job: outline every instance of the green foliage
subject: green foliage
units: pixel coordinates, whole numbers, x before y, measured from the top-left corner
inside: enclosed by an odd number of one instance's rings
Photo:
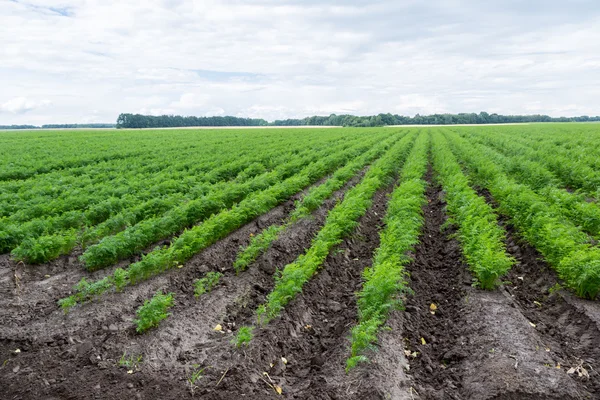
[[[271,225],[260,233],[252,238],[249,245],[241,250],[236,259],[233,265],[236,272],[238,273],[244,271],[253,262],[257,259],[259,255],[266,251],[270,246],[278,237],[281,232],[285,229],[286,225]]]
[[[200,198],[192,200],[172,209],[160,216],[145,219],[133,226],[115,235],[106,237],[97,244],[89,247],[80,258],[89,270],[94,270],[111,265],[142,250],[151,244],[174,234],[242,201],[256,193],[267,190],[283,180],[292,176],[301,168],[327,154],[338,151],[348,145],[343,143],[331,149],[326,148],[316,152],[304,150],[301,156],[294,157],[287,162],[283,163],[272,171],[266,172],[243,182],[224,182],[214,186],[210,192]]]
[[[244,346],[248,346],[251,341],[253,337],[253,326],[243,326],[239,328],[239,329],[234,339],[232,339],[232,343],[238,348]]]
[[[197,298],[203,294],[210,292],[218,283],[221,277],[222,277],[222,273],[213,271],[210,271],[202,278],[195,281],[194,284],[195,289],[194,292],[195,297]]]
[[[432,158],[434,168],[438,174],[438,178],[445,192],[448,211],[453,220],[458,225],[458,231],[456,236],[461,244],[461,248],[468,265],[475,274],[480,287],[490,290],[500,283],[500,278],[514,265],[514,259],[507,255],[504,243],[505,235],[503,229],[499,227],[496,216],[491,206],[471,188],[468,180],[450,150],[446,141],[439,133],[434,134]]]
[[[363,353],[372,348],[377,341],[377,334],[385,322],[389,311],[402,305],[400,296],[408,291],[404,267],[411,259],[406,255],[417,243],[423,221],[422,208],[426,201],[424,195],[426,183],[422,178],[425,174],[428,160],[429,135],[421,132],[401,172],[400,184],[393,192],[389,201],[385,219],[385,227],[380,234],[380,247],[376,250],[372,266],[363,272],[363,285],[357,300],[359,319],[358,324],[352,329],[351,344],[351,355],[347,362],[347,370],[354,368],[358,363],[368,361]]]
[[[554,145],[550,149],[546,146],[537,153],[531,147],[520,144],[520,138],[512,136],[508,138],[503,135],[483,135],[463,129],[460,134],[468,139],[470,144],[492,161],[505,172],[507,176],[519,183],[527,185],[543,198],[550,204],[560,210],[561,214],[578,225],[586,232],[600,240],[600,206],[596,203],[587,201],[585,194],[577,193],[571,193],[559,187],[575,184],[571,175],[580,173],[581,169],[578,165],[584,163],[600,168],[598,157],[586,160],[589,146],[585,146],[585,153],[578,153],[572,154]],[[548,159],[556,157],[556,152],[564,154],[559,164],[560,170],[555,169],[558,165]],[[589,178],[594,183],[593,173],[588,169],[583,178],[587,185]],[[598,188],[592,184],[593,190],[583,190],[589,196],[595,196]],[[565,164],[569,170],[569,174],[565,175]],[[575,157],[574,161],[569,157]]]
[[[62,132],[53,132],[52,136],[42,133],[32,136],[22,132],[19,141],[28,141],[29,157],[9,155],[18,152],[11,141],[3,142],[5,166],[23,170],[14,175],[15,180],[0,180],[0,254],[15,250],[15,255],[20,259],[44,262],[69,252],[78,244],[85,248],[107,236],[116,234],[149,219],[155,219],[173,209],[199,199],[214,190],[219,191],[231,184],[241,184],[304,155],[346,145],[344,139],[357,140],[359,136],[347,131],[329,130],[325,136],[313,131],[300,135],[288,135],[289,131],[256,131],[250,138],[243,132],[180,132],[174,130],[115,136],[109,132],[94,132],[92,136],[85,134],[75,136]],[[124,250],[108,246],[107,252],[99,252],[99,265],[110,262]],[[237,146],[228,146],[229,141],[222,138],[237,140]],[[137,232],[135,236],[136,243],[143,238]],[[76,240],[72,240],[71,230],[75,233]]]
[[[150,300],[146,300],[142,306],[136,312],[137,317],[134,321],[137,333],[143,333],[152,328],[158,326],[161,321],[165,319],[170,315],[167,310],[174,305],[173,293],[164,294],[159,290]]]
[[[15,260],[21,260],[33,264],[43,263],[56,258],[62,254],[66,254],[72,249],[76,242],[76,236],[74,231],[68,231],[61,235],[47,236],[43,236],[39,237],[35,240],[31,238],[24,239],[19,246],[14,249],[11,253]]]
[[[578,227],[564,217],[560,208],[547,203],[544,198],[537,194],[528,186],[520,184],[509,178],[496,165],[458,136],[448,133],[449,142],[456,152],[465,162],[478,184],[487,188],[498,203],[500,212],[510,217],[511,223],[517,228],[518,232],[542,254],[548,263],[556,269],[561,279],[581,297],[595,298],[600,290],[600,249],[591,245],[588,236]]]
[[[343,149],[334,147],[329,149],[329,154],[325,157],[315,156],[318,160],[309,163],[305,159],[305,166],[293,175],[276,183],[264,190],[254,191],[233,207],[212,215],[201,224],[183,232],[180,236],[173,240],[170,246],[156,249],[144,256],[141,261],[132,264],[125,270],[126,285],[135,284],[183,263],[194,255],[227,235],[244,224],[267,212],[275,206],[320,178],[346,161],[363,153],[379,140],[378,136],[365,140],[357,140],[358,143],[346,143]],[[78,302],[89,300],[87,296],[76,293],[75,296]],[[108,280],[109,288],[114,285],[114,277],[109,275]]]
[[[290,215],[286,223],[281,225],[272,225],[259,234],[252,238],[250,244],[239,253],[234,263],[234,268],[238,273],[246,269],[261,253],[265,252],[286,228],[301,219],[306,217],[322,205],[324,201],[332,195],[335,191],[340,189],[361,169],[375,158],[379,156],[397,139],[396,134],[389,139],[384,141],[338,170],[328,179],[322,184],[312,188],[308,192],[301,200],[297,202],[294,210]]]
[[[384,155],[372,165],[361,181],[347,192],[342,202],[337,204],[328,214],[325,224],[314,239],[309,249],[294,262],[285,266],[280,276],[276,278],[276,283],[274,289],[267,297],[264,316],[261,318],[263,323],[275,318],[288,303],[301,291],[303,286],[317,271],[333,247],[341,242],[344,237],[352,232],[358,223],[359,219],[372,204],[372,198],[375,192],[387,184],[399,168],[415,138],[415,134],[406,135]]]

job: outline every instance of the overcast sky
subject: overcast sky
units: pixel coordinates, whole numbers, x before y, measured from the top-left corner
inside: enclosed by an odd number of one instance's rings
[[[166,0],[123,1],[99,0],[0,0],[0,124],[114,122],[120,112],[152,114],[227,115],[272,119],[346,113],[366,115],[388,112],[404,115],[485,111],[505,114],[600,115],[600,4],[598,0],[410,1],[308,1],[260,0],[256,1]]]

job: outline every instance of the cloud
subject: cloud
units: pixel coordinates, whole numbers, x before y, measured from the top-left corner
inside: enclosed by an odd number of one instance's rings
[[[33,110],[43,108],[51,104],[49,100],[35,101],[29,100],[24,97],[16,97],[0,105],[0,113],[22,114]]]
[[[345,112],[364,114],[390,112],[408,115],[441,112],[479,112],[524,113],[533,111],[553,115],[598,114],[597,101],[600,95],[600,11],[595,0],[482,2],[473,0],[404,1],[382,0],[345,2],[305,0],[209,0],[198,2],[175,0],[149,0],[143,3],[91,0],[32,0],[6,2],[0,17],[0,75],[2,123],[37,123],[78,122],[91,116],[98,121],[113,122],[120,112],[179,113],[190,115],[240,115],[270,119]],[[44,98],[51,102],[53,107],[41,107]],[[20,108],[10,104],[20,97]],[[21,113],[6,110],[30,110]]]

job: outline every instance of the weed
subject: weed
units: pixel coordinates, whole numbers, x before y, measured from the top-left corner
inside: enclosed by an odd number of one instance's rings
[[[195,288],[194,293],[195,297],[197,298],[203,294],[210,292],[218,283],[223,274],[219,272],[209,271],[203,278],[196,280],[194,284]]]
[[[137,369],[141,363],[144,356],[140,355],[136,356],[130,355],[128,357],[126,352],[125,351],[118,362],[118,366],[121,367],[125,367],[128,369]]]

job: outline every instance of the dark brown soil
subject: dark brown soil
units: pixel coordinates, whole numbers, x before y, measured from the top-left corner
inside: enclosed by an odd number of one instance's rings
[[[412,294],[406,298],[406,311],[393,311],[369,362],[346,374],[344,368],[349,352],[349,335],[357,316],[355,293],[360,290],[362,270],[369,265],[377,245],[390,188],[379,192],[354,234],[334,249],[320,270],[276,320],[257,330],[251,346],[236,350],[230,343],[240,325],[254,323],[254,312],[274,284],[273,273],[302,254],[324,222],[327,213],[360,176],[339,191],[309,218],[291,226],[246,272],[236,275],[231,267],[239,247],[248,243],[251,235],[284,220],[293,207],[294,198],[212,246],[178,269],[80,307],[65,316],[55,304],[82,275],[72,254],[36,271],[0,257],[0,399],[168,399],[193,398],[189,378],[193,371],[204,369],[194,386],[193,397],[207,399],[271,399],[599,399],[600,309],[597,302],[580,300],[564,290],[548,291],[558,280],[533,248],[521,242],[504,218],[500,223],[508,228],[507,249],[518,261],[501,289],[487,293],[471,286],[472,280],[451,227],[441,230],[446,220],[443,192],[433,182],[430,170],[423,232],[409,269]],[[132,321],[137,307],[159,289],[175,293],[176,304],[169,319],[145,335],[136,335]],[[215,290],[195,300],[192,283],[209,271],[222,271],[223,277]],[[127,368],[116,365],[125,351],[128,356],[143,355],[140,366]],[[566,373],[572,367],[582,367],[590,377]],[[275,385],[283,389],[282,397],[275,393]],[[218,323],[222,331],[213,330]],[[431,303],[437,308],[432,315]]]
[[[471,287],[471,275],[462,260],[459,242],[452,238],[453,228],[441,231],[446,219],[444,212],[443,193],[434,185],[427,190],[428,203],[424,210],[426,222],[420,245],[416,249],[415,260],[408,268],[411,274],[411,287],[415,293],[407,299],[404,326],[411,375],[415,381],[414,391],[423,399],[569,399],[592,398],[587,389],[567,375],[567,369],[557,367],[559,361],[551,351],[547,352],[545,338],[539,334],[511,296],[502,289],[490,293]],[[433,302],[437,308],[432,315],[430,306]],[[531,260],[521,258],[521,262],[527,263]]]
[[[9,271],[2,287],[2,303],[11,306],[11,311],[0,315],[0,385],[11,398],[94,398],[105,399],[138,397],[143,398],[181,398],[191,396],[187,377],[204,358],[210,357],[210,344],[220,338],[212,329],[227,313],[227,307],[234,303],[243,303],[247,295],[256,287],[257,278],[264,274],[264,268],[255,268],[237,277],[231,267],[238,249],[249,242],[250,237],[269,225],[281,223],[294,207],[298,194],[294,198],[240,229],[190,260],[183,269],[172,271],[119,293],[110,294],[96,303],[86,304],[65,315],[56,307],[56,300],[68,292],[58,273],[56,279],[57,291],[39,289],[50,285],[47,278],[37,281],[33,275],[22,281],[18,293]],[[343,194],[347,187],[339,191],[308,219],[297,224],[261,259],[265,262],[291,261],[307,247],[324,219],[327,212]],[[136,335],[132,322],[137,308],[158,289],[175,293],[176,303],[171,316],[160,327],[144,335]],[[200,301],[193,298],[193,280],[211,269],[225,273],[220,285]],[[143,363],[129,375],[126,368],[117,367],[118,360],[125,351],[129,355],[143,355]],[[203,380],[218,372],[209,367],[203,374]],[[347,186],[355,184],[364,173],[360,173]]]
[[[373,205],[359,221],[359,225],[352,236],[342,241],[327,258],[321,271],[303,287],[303,292],[286,307],[281,316],[264,327],[256,329],[253,341],[249,347],[236,351],[228,343],[226,361],[220,370],[226,369],[228,373],[221,383],[219,390],[206,394],[206,398],[230,399],[245,395],[251,398],[276,398],[277,394],[269,384],[280,386],[286,399],[337,399],[352,398],[373,399],[377,391],[362,380],[353,379],[344,373],[345,363],[349,355],[349,340],[350,330],[355,323],[357,314],[355,292],[360,291],[362,270],[371,264],[373,252],[379,245],[379,232],[392,186],[375,194]],[[254,315],[237,314],[234,321],[229,317],[229,322],[238,325],[253,322]]]
[[[471,280],[463,263],[459,245],[457,241],[448,237],[448,232],[442,232],[441,228],[446,221],[442,191],[440,187],[432,183],[432,172],[429,170],[427,178],[430,183],[426,193],[428,203],[424,208],[425,224],[419,243],[415,250],[414,261],[407,266],[410,277],[410,286],[415,295],[407,297],[404,321],[405,348],[413,354],[417,352],[416,357],[409,356],[410,368],[409,373],[415,380],[416,391],[423,399],[450,399],[461,398],[459,394],[462,386],[462,374],[457,365],[465,356],[462,351],[455,348],[462,336],[462,330],[466,322],[463,310],[466,291],[470,286]],[[437,309],[432,315],[431,307],[433,303]]]

